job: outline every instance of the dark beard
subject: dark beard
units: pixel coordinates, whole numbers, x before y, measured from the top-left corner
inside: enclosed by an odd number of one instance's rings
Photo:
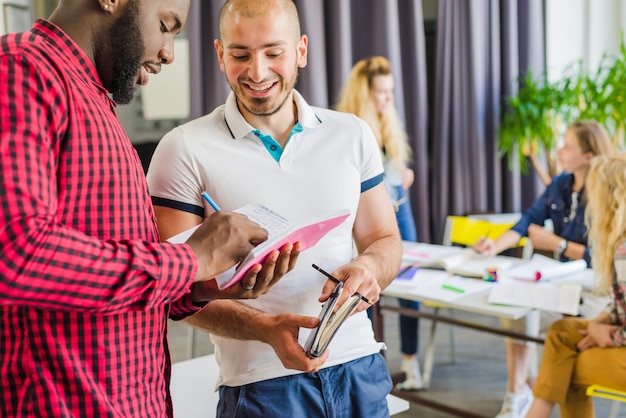
[[[109,35],[110,43],[110,48],[114,53],[113,74],[113,78],[110,92],[114,101],[119,104],[129,104],[133,98],[136,86],[136,81],[145,51],[142,34],[140,29],[138,20],[139,14],[139,2],[135,0],[128,3],[127,10],[119,19],[112,24]]]

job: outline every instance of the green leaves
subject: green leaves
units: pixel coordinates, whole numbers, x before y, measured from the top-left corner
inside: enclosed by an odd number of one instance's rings
[[[596,120],[605,126],[619,149],[624,147],[623,135],[626,117],[626,46],[623,33],[619,53],[615,54],[604,54],[597,69],[591,73],[584,72],[582,61],[577,61],[566,68],[561,78],[554,82],[549,82],[547,72],[538,77],[529,72],[522,75],[515,81],[518,85],[518,94],[505,99],[502,109],[501,122],[499,129],[498,148],[500,155],[508,155],[510,168],[518,160],[523,173],[528,172],[528,157],[532,155],[541,157],[545,155],[550,167],[557,142],[568,125],[579,119],[591,119]]]

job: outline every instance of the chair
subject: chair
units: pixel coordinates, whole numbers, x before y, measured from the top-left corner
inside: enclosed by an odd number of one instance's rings
[[[611,408],[608,418],[616,418],[619,412],[620,402],[626,402],[626,392],[621,391],[617,390],[607,387],[599,385],[593,385],[589,386],[586,390],[586,394],[589,396],[601,398],[609,399],[614,401]]]
[[[512,227],[519,218],[521,214],[477,214],[465,216],[447,216],[443,234],[442,245],[447,246],[455,245],[462,246],[471,246],[482,237],[495,239]],[[425,356],[423,377],[425,388],[429,387],[434,357],[434,344],[438,320],[432,320],[431,325],[430,336]],[[521,258],[527,260],[531,258],[533,250],[531,241],[523,237],[514,248],[521,249]],[[454,326],[450,326],[450,351],[451,363],[456,363],[456,339]],[[447,306],[433,302],[423,304],[434,308],[434,315],[438,314],[440,309]],[[454,316],[452,308],[449,315]]]
[[[485,215],[475,214],[477,215],[459,216],[447,216],[445,224],[442,245],[452,245],[471,246],[482,237],[490,238],[495,240],[514,225],[520,214],[489,214]],[[533,250],[531,241],[523,236],[514,248],[522,248],[521,258],[528,260],[532,257]]]

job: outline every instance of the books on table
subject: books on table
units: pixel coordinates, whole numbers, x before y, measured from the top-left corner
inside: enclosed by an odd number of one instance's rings
[[[433,269],[424,269],[418,268],[409,275],[405,275],[397,278],[389,285],[387,289],[417,296],[430,300],[441,302],[451,302],[468,295],[485,291],[491,287],[492,283],[467,277],[456,276],[445,271]]]
[[[482,255],[470,248],[465,248],[449,246],[442,246],[423,244],[419,244],[405,248],[404,253],[403,260],[420,268],[427,268],[444,270],[449,273],[467,277],[482,278],[487,277],[489,269],[497,269],[502,270],[511,267],[514,262],[511,258],[496,256],[491,257]]]
[[[224,289],[240,281],[251,267],[264,261],[267,256],[274,250],[278,250],[287,243],[301,243],[301,252],[315,246],[325,235],[345,221],[350,215],[349,210],[341,210],[307,222],[295,224],[267,207],[256,203],[252,203],[234,211],[245,215],[251,220],[257,223],[268,231],[268,239],[253,248],[242,262],[216,277],[218,288]],[[198,227],[199,225],[168,239],[169,243],[184,243]]]
[[[546,280],[564,276],[587,269],[587,264],[585,260],[575,260],[564,262],[539,254],[533,254],[532,258],[526,262],[520,263],[504,272],[505,276],[513,278],[531,281]]]

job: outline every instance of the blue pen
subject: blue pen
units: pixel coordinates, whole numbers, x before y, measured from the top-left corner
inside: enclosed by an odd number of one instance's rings
[[[215,211],[220,211],[220,209],[219,207],[208,194],[207,192],[202,192],[202,196],[210,205]]]

